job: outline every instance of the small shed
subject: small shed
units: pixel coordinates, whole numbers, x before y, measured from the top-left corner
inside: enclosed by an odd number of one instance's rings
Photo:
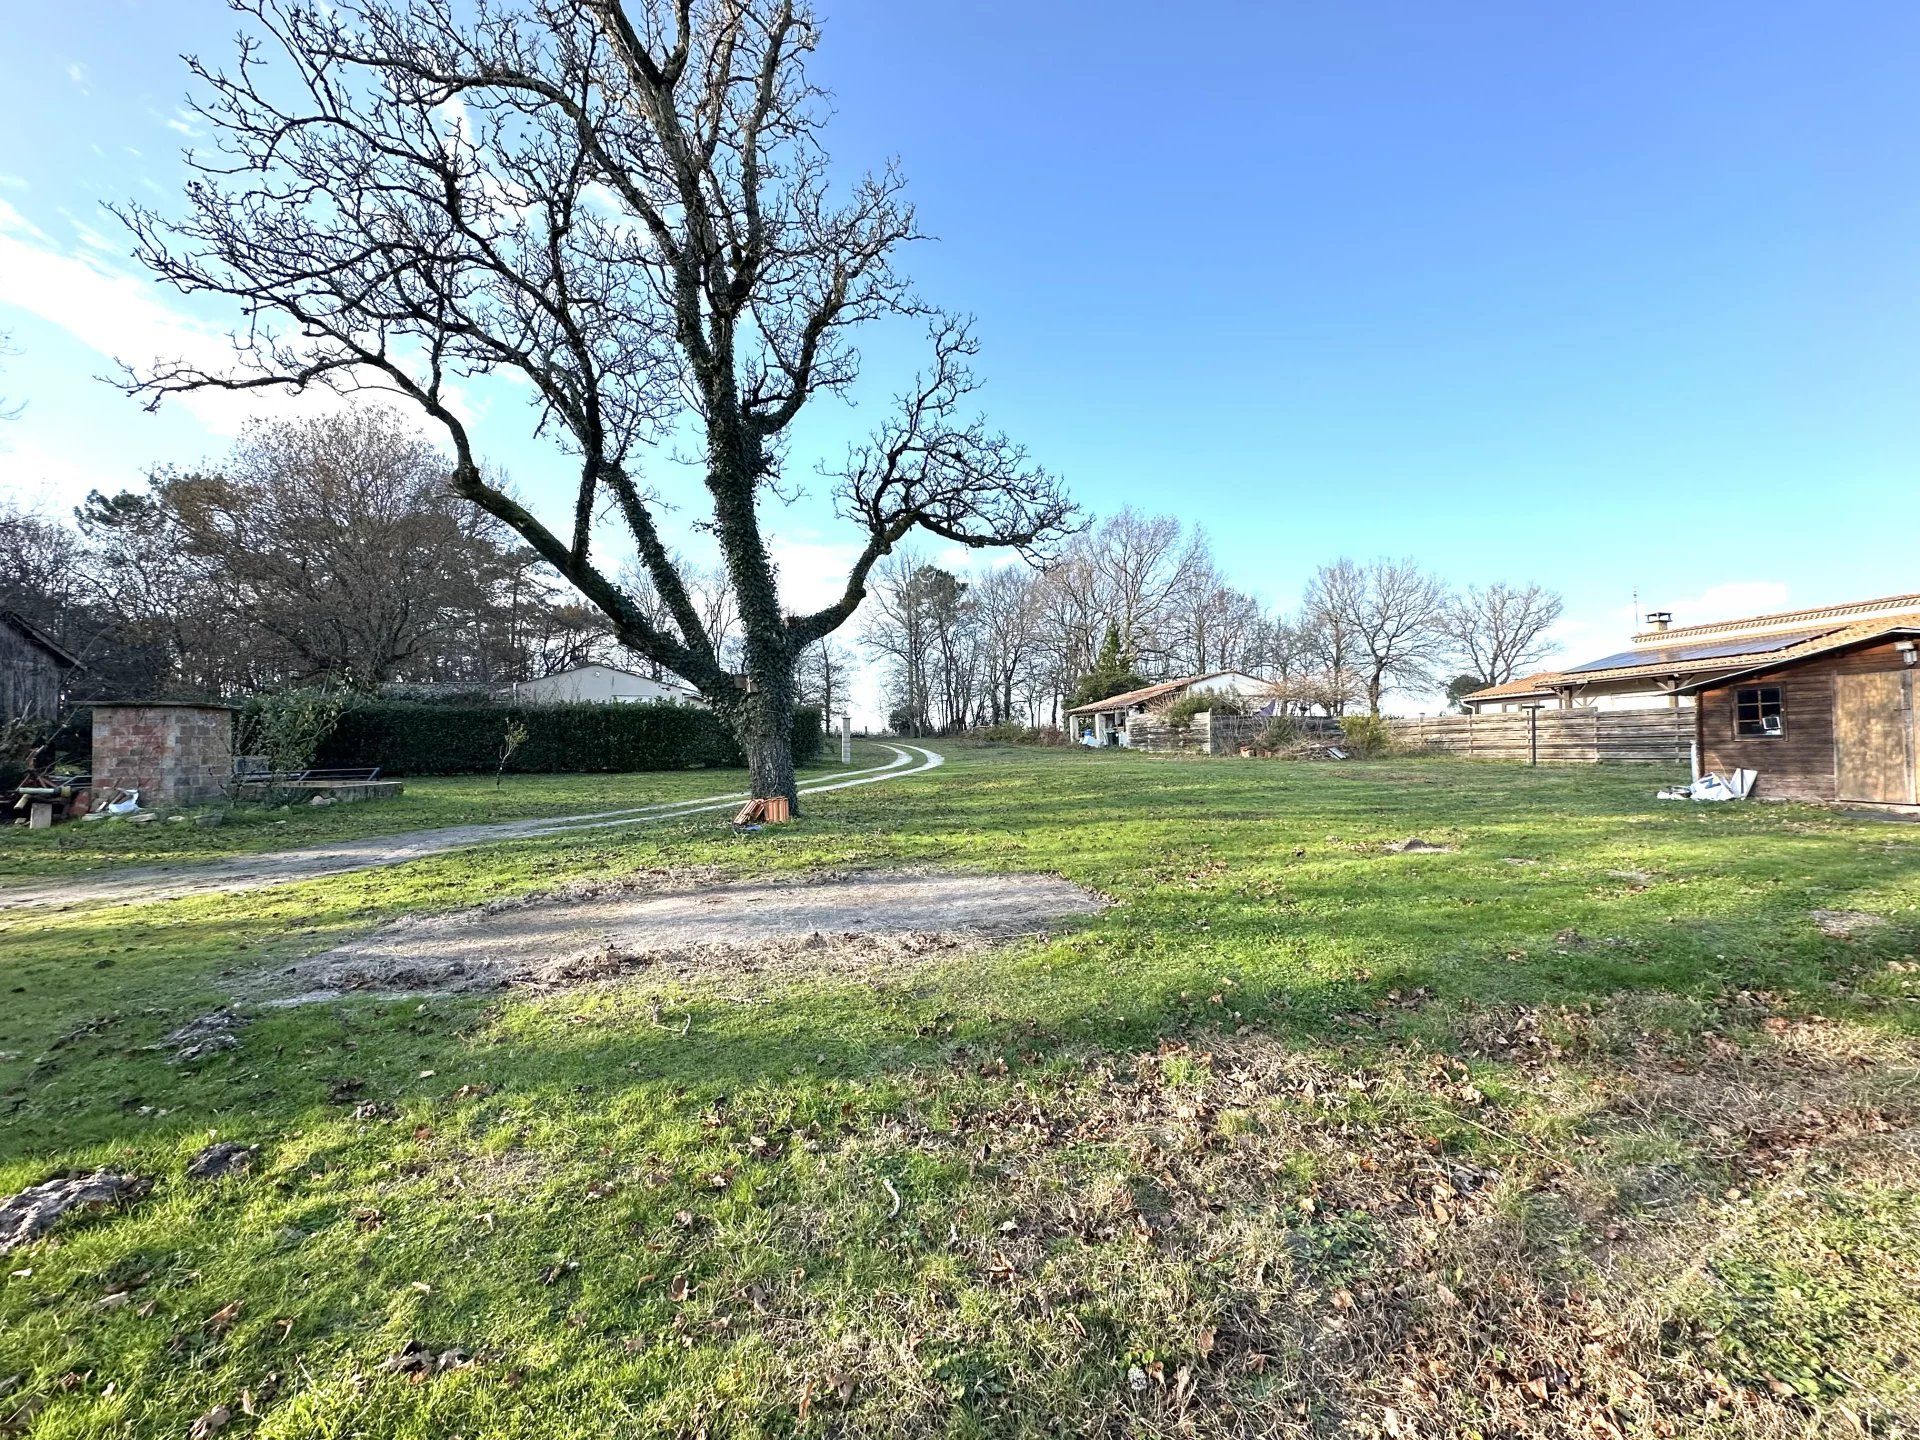
[[[1755,771],[1757,797],[1920,810],[1920,616],[1853,626],[1791,648],[1735,674],[1717,676],[1689,687],[1696,699],[1696,732],[1700,770],[1726,773],[1738,767]]]
[[[15,611],[0,609],[0,724],[25,719],[55,720],[59,717],[62,696],[69,674],[84,667],[80,660]]]

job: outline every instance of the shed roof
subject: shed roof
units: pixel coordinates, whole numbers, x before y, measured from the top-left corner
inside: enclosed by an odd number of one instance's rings
[[[1089,714],[1129,708],[1176,695],[1181,691],[1199,682],[1243,673],[1231,670],[1218,670],[1161,682],[1067,709],[1064,713],[1068,715]]]
[[[48,654],[59,663],[69,668],[83,669],[87,668],[81,660],[52,639],[16,611],[0,609],[0,621],[21,635],[31,643]]]
[[[1558,671],[1545,672],[1471,693],[1468,700],[1485,701],[1549,692],[1556,688],[1606,681],[1660,678],[1701,677],[1682,689],[1688,693],[1701,687],[1701,682],[1803,658],[1899,628],[1920,626],[1920,607],[1912,611],[1768,633],[1702,639],[1666,646],[1643,646]],[[1862,607],[1832,607],[1837,611]],[[1700,627],[1699,632],[1722,627]]]
[[[1920,637],[1920,612],[1912,615],[1866,621],[1799,643],[1782,652],[1768,655],[1762,661],[1729,672],[1722,670],[1681,687],[1682,693],[1692,693],[1734,680],[1787,667],[1856,645],[1899,636]]]
[[[1543,671],[1471,692],[1463,698],[1474,701],[1519,698],[1527,696],[1552,694],[1551,685],[1558,677],[1558,672]]]

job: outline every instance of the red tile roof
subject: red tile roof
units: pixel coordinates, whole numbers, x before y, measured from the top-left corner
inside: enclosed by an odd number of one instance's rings
[[[1148,703],[1156,699],[1171,697],[1199,682],[1241,672],[1222,670],[1157,683],[1066,710],[1066,715],[1087,714],[1125,709]]]

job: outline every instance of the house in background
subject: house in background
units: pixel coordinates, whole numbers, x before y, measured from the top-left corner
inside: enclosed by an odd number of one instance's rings
[[[558,703],[619,703],[666,702],[699,703],[697,693],[679,682],[665,682],[599,663],[590,663],[535,680],[514,683],[507,689],[506,698],[519,703],[541,704]]]
[[[58,720],[67,679],[74,671],[86,668],[77,658],[16,612],[0,609],[0,724],[26,719]]]
[[[1674,628],[1665,612],[1648,615],[1648,629],[1632,637],[1631,649],[1558,671],[1545,671],[1469,694],[1462,701],[1472,712],[1484,714],[1533,709],[1693,707],[1699,695],[1723,678],[1818,649],[1834,648],[1903,623],[1920,623],[1920,593]]]
[[[1130,717],[1164,707],[1189,694],[1217,695],[1244,701],[1267,700],[1272,696],[1272,683],[1238,671],[1218,671],[1166,681],[1065,710],[1076,739],[1099,746],[1129,744],[1128,725]]]

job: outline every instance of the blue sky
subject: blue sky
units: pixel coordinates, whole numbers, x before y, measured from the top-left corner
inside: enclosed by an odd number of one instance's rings
[[[1569,596],[1564,643],[1575,654],[1618,648],[1633,593],[1681,621],[1920,588],[1913,530],[1920,435],[1920,7],[1884,4],[1676,3],[1587,6],[1386,0],[1368,4],[915,3],[820,0],[825,36],[815,72],[837,95],[832,153],[849,170],[900,155],[933,242],[911,258],[925,293],[978,316],[989,411],[1099,512],[1130,504],[1203,524],[1241,585],[1290,602],[1313,563],[1336,555],[1411,554],[1456,581],[1544,580]],[[29,405],[0,440],[0,486],[55,505],[223,450],[246,406],[226,399],[148,415],[91,377],[160,347],[207,343],[210,320],[134,274],[101,201],[178,193],[184,49],[224,55],[233,18],[214,0],[78,0],[10,16],[0,85],[0,326],[15,336],[0,392]],[[795,590],[824,584],[848,541],[816,493],[779,520]],[[529,495],[558,497],[565,466],[521,439],[512,397],[486,400],[500,458]],[[798,434],[796,470],[835,454],[872,416],[829,405]],[[870,345],[870,401],[890,391],[914,356],[900,335]]]

